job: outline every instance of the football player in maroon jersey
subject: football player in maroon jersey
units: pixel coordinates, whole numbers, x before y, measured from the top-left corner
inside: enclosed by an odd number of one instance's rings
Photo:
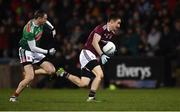
[[[100,44],[111,40],[116,33],[119,29],[120,28],[121,20],[117,15],[113,14],[111,16],[110,15],[106,24],[102,24],[95,27],[94,29],[90,34],[86,42],[84,47],[81,52],[79,58],[81,66],[82,73],[80,78],[65,71],[64,70],[63,68],[59,68],[58,72],[56,73],[63,77],[64,77],[71,81],[75,84],[80,87],[84,87],[89,85],[90,81],[92,80],[90,87],[89,95],[87,100],[88,102],[93,101],[97,101],[95,97],[96,92],[99,86],[101,81],[104,76],[103,71],[101,67],[101,64],[105,64],[107,62],[110,57],[103,53],[102,48],[101,50]],[[100,57],[101,62],[98,61],[97,57]]]

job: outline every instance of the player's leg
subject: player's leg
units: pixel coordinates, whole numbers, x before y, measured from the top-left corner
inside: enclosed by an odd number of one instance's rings
[[[90,79],[94,78],[92,84],[91,83],[91,88],[89,92],[89,95],[87,101],[95,101],[95,97],[96,91],[99,86],[99,84],[101,81],[101,76],[102,76],[100,71],[97,70],[100,69],[101,71],[100,66],[95,55],[90,51],[88,50],[82,50],[80,54],[80,58],[79,58],[80,60],[81,68],[86,68],[87,71],[90,71],[85,73],[85,74],[89,74],[90,73],[89,77],[90,76],[94,76],[95,74],[95,78],[93,77]]]
[[[103,77],[103,72],[101,67],[97,61],[98,60],[92,60],[90,61],[86,64],[84,68],[82,68],[82,72],[81,76],[82,75],[81,79],[77,77],[75,79],[74,76],[73,75],[66,72],[65,71],[63,75],[67,76],[65,77],[72,80],[71,81],[73,80],[76,79],[76,82],[73,83],[78,83],[76,84],[80,87],[88,86],[91,80],[93,79],[92,84],[91,82],[91,87],[89,93],[87,101],[96,101],[95,98],[96,92],[98,88]]]
[[[87,50],[82,50],[80,54],[79,59],[81,66],[81,73],[82,71],[81,75],[81,79],[80,77],[78,81],[78,86],[81,87],[88,86],[91,80],[91,77],[92,79],[94,75],[91,73],[91,68],[92,68],[96,65],[92,65],[94,64],[94,61],[96,61],[96,57],[91,51]]]
[[[39,68],[35,70],[35,75],[41,75],[48,74],[47,71],[41,68]]]
[[[44,75],[45,74],[50,75],[55,74],[55,70],[56,72],[54,65],[51,63],[47,61],[45,61],[41,63],[40,66],[42,68],[40,68],[36,70],[35,71],[35,75],[43,74]]]
[[[24,71],[25,75],[24,79],[20,82],[16,90],[10,98],[10,101],[15,102],[17,98],[19,95],[23,90],[34,78],[34,70],[32,64],[28,64],[24,66]]]
[[[101,81],[103,78],[104,77],[102,69],[100,65],[99,65],[95,67],[94,68],[92,71],[94,73],[95,77],[92,83],[91,89],[93,90],[97,90]]]
[[[88,86],[91,79],[88,77],[83,77],[79,78],[78,76],[71,74],[65,71],[64,70],[63,68],[59,68],[58,72],[57,70],[57,75],[62,76],[60,77],[65,77],[66,78],[75,84],[80,87],[83,87]]]
[[[82,77],[80,78],[74,75],[70,74],[69,77],[66,78],[75,84],[80,87],[85,87],[89,85],[90,79],[91,78],[86,77]]]
[[[24,71],[23,72],[24,78],[19,84],[16,90],[13,94],[11,98],[9,100],[13,102],[17,100],[16,99],[22,91],[31,81],[32,79],[33,81],[34,75],[34,71],[32,63],[33,63],[33,53],[30,51],[23,49],[20,47],[19,50],[19,54],[20,62],[23,66]]]
[[[35,70],[35,75],[42,75],[40,74],[45,75],[51,75],[55,73],[55,68],[53,64],[48,61],[47,60],[46,56],[44,54],[38,53],[30,53],[34,55],[32,55],[33,59],[33,64],[34,64],[40,67],[40,68]]]
[[[95,76],[95,78],[93,79],[89,93],[89,96],[87,100],[88,101],[96,100],[95,99],[96,92],[100,84],[103,77],[103,73],[102,69],[100,65],[97,66],[92,69],[92,71]]]

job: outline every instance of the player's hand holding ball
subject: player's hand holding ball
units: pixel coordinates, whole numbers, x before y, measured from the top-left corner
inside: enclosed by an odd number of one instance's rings
[[[50,55],[54,55],[56,52],[55,48],[52,48],[48,50],[48,54]]]
[[[108,60],[110,57],[110,56],[114,55],[115,51],[116,51],[116,47],[114,43],[110,41],[109,41],[105,44],[107,45],[104,45],[102,49],[103,53],[101,56],[101,60],[102,64],[105,64]]]
[[[116,51],[116,47],[114,43],[110,41],[109,40],[106,44],[106,45],[103,46],[102,50],[106,55],[110,56],[114,55],[114,54]]]

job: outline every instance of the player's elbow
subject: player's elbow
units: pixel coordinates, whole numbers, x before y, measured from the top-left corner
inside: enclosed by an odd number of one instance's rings
[[[26,80],[27,83],[31,82],[34,78],[34,74],[29,74],[31,75],[28,75],[23,79]]]
[[[34,46],[30,46],[30,50],[34,52],[36,52],[36,48]]]

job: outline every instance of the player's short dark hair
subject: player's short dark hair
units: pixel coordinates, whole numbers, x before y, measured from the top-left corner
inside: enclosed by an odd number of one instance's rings
[[[108,22],[111,20],[116,20],[121,18],[117,15],[117,14],[113,13],[109,15],[108,18]]]
[[[45,11],[41,10],[37,10],[36,12],[35,10],[34,17],[36,19],[39,17],[45,17],[43,16],[47,13]]]

